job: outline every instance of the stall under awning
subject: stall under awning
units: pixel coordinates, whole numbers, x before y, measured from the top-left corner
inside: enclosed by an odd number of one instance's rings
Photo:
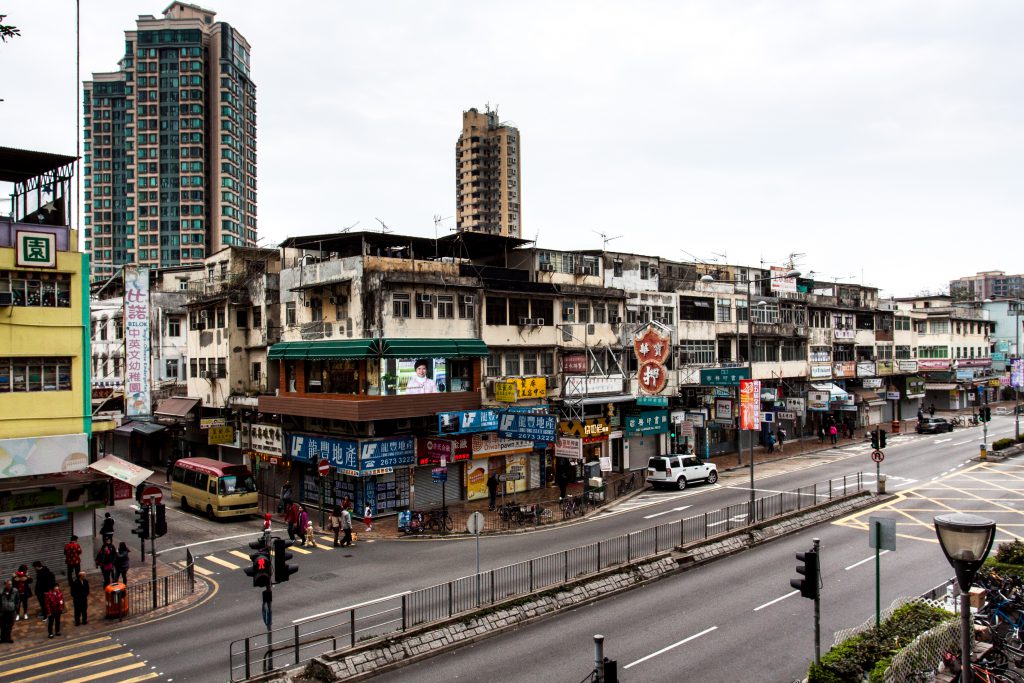
[[[886,400],[879,396],[877,392],[869,389],[855,389],[853,393],[856,396],[857,402],[871,407],[882,406],[886,405]]]
[[[924,387],[926,391],[951,391],[959,389],[958,385],[954,383],[925,383]]]
[[[89,468],[135,487],[147,480],[154,472],[112,455],[108,455],[91,464]]]
[[[849,393],[835,384],[833,383],[812,383],[810,386],[813,391],[828,392],[830,396],[830,400],[846,399],[849,397]]]
[[[130,436],[134,432],[138,432],[147,436],[165,430],[165,426],[153,423],[145,422],[131,422],[122,425],[114,430],[115,434]]]
[[[488,357],[488,347],[481,339],[404,338],[402,339],[383,339],[380,355],[385,358],[450,358],[473,357]]]
[[[176,397],[164,399],[158,403],[153,415],[160,417],[179,418],[185,418],[199,403],[201,399],[191,398]]]

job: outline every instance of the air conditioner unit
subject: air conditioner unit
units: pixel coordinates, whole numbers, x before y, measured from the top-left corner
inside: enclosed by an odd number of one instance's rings
[[[520,317],[518,320],[518,324],[521,326],[531,325],[532,323],[532,319],[530,318],[524,317]]]
[[[464,304],[471,304],[475,303],[475,297],[472,295],[464,295],[462,300]]]
[[[650,277],[654,278],[659,276],[659,269],[657,268],[651,268],[650,271]]]
[[[431,303],[431,296],[427,294],[418,294],[417,297],[417,302],[422,303],[427,303],[427,304]]]
[[[304,303],[304,307],[308,308],[311,307],[311,302],[309,301],[305,301]]]
[[[544,326],[545,324],[545,319],[543,318],[536,318],[535,320],[535,324],[539,326]]]
[[[328,298],[329,304],[335,305],[338,303],[337,298],[332,296]]]
[[[208,319],[208,311],[205,309],[199,311],[199,319],[204,320]]]
[[[411,429],[412,425],[411,424],[411,420],[407,419],[400,419],[396,421],[396,430],[407,430]]]
[[[581,275],[585,274],[585,270],[583,266],[575,266],[573,270],[574,274],[577,275]]]
[[[609,323],[612,324],[619,324],[622,322],[621,317],[617,316],[610,316],[609,319]]]
[[[553,272],[555,269],[553,264],[548,263],[540,264],[540,271],[545,272]]]
[[[13,292],[9,291],[0,291],[0,307],[8,307],[13,306]]]
[[[210,371],[206,370],[200,372],[200,377],[206,379],[210,379],[214,378],[214,374],[216,374]]]
[[[592,335],[596,334],[595,333],[595,325],[593,324],[588,324],[587,327],[587,334]]]

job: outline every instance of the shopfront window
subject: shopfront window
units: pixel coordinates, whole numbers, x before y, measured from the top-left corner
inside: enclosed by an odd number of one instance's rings
[[[359,394],[359,361],[347,360],[323,360],[305,361],[306,393],[353,394]]]

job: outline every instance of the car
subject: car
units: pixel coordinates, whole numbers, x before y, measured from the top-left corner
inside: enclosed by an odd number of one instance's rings
[[[916,427],[916,432],[920,434],[936,434],[946,432],[951,432],[954,426],[947,419],[943,418],[926,417],[919,421]]]
[[[703,480],[710,484],[715,484],[718,480],[717,466],[712,462],[704,461],[695,456],[675,454],[652,457],[648,461],[647,481],[653,488],[672,487],[682,490],[691,482]]]

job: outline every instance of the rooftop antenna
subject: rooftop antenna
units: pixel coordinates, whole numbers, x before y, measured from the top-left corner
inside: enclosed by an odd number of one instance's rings
[[[798,270],[797,266],[802,258],[806,256],[806,254],[802,253],[791,252],[788,256],[787,262],[787,270]]]
[[[680,251],[696,261],[696,262],[701,264],[708,265],[713,262],[717,263],[717,259],[711,259],[711,261],[708,261],[697,256],[685,250],[680,249]]]
[[[360,222],[358,219],[356,222],[350,225],[343,228],[338,232],[342,233],[346,233],[349,232],[352,228],[356,227]]]
[[[381,227],[381,232],[384,233],[389,233],[393,231],[380,219],[375,217],[375,221],[376,220],[380,223]]]
[[[728,262],[727,251],[723,251],[722,253],[711,252],[712,255],[718,257],[721,261],[723,263],[727,264]],[[718,258],[714,261],[718,262]]]
[[[435,236],[435,258],[439,257],[438,256],[438,246],[437,242],[438,238],[438,227],[441,222],[448,220],[453,216],[443,217],[439,214],[434,214],[433,217]]]
[[[595,234],[598,234],[602,239],[603,245],[601,250],[606,251],[608,243],[613,240],[620,239],[622,235],[612,237],[608,237],[607,233],[595,230],[594,229]]]

